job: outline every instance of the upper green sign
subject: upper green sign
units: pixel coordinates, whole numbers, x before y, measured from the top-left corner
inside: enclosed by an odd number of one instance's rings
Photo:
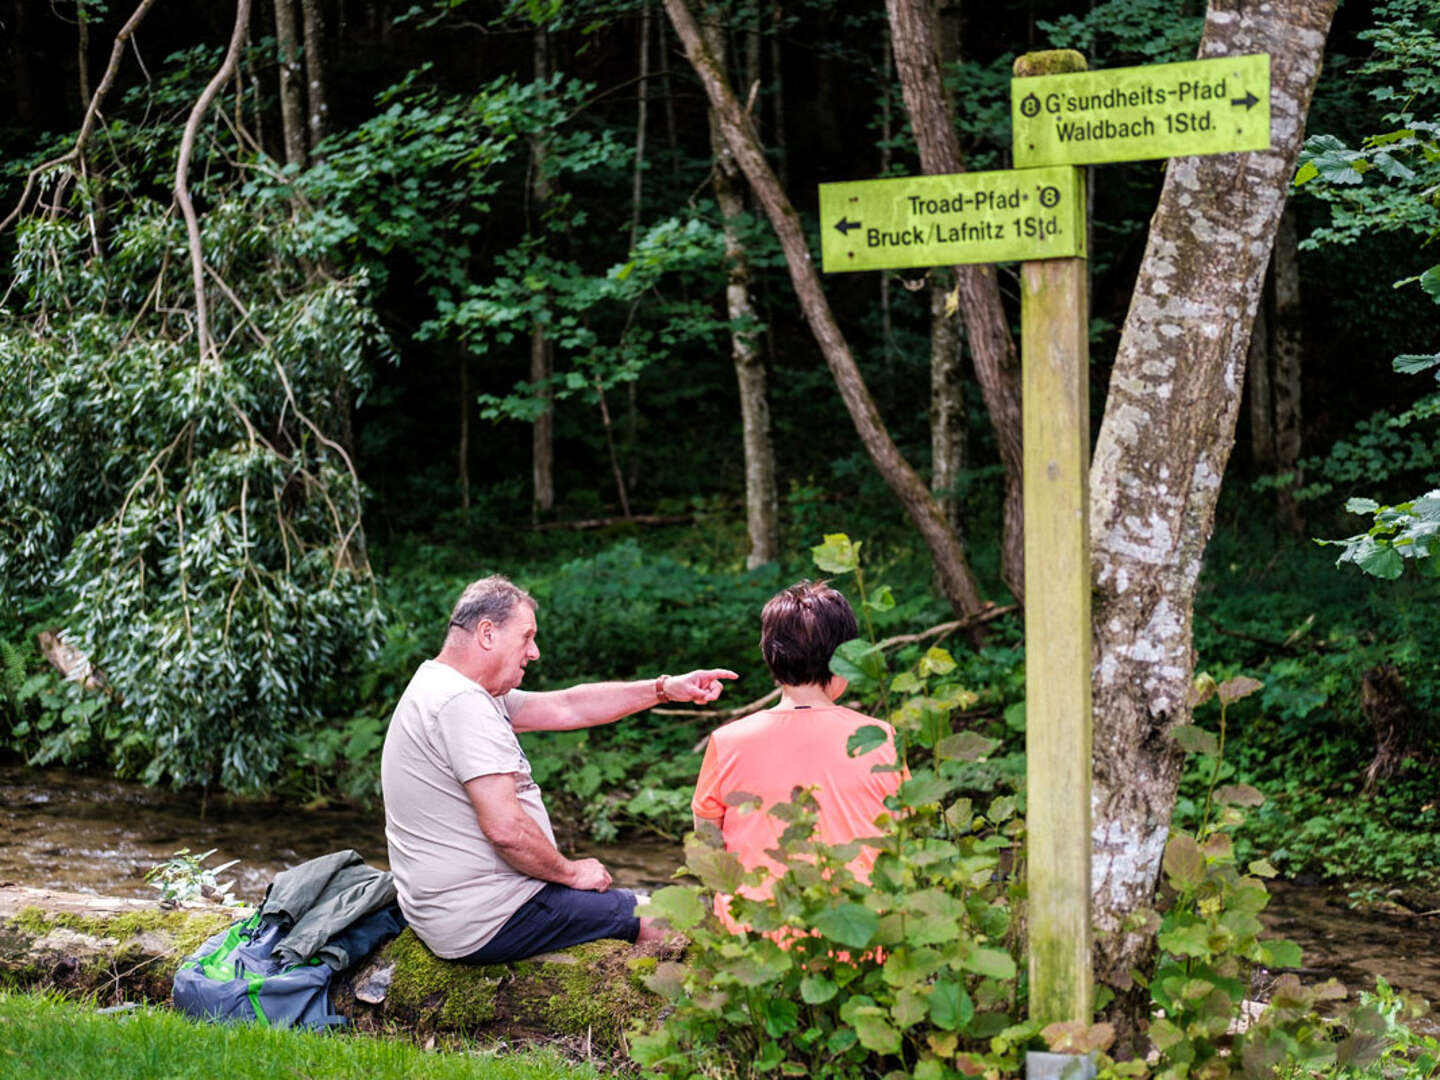
[[[1064,164],[1075,165],[1269,149],[1270,143],[1270,56],[1258,54],[1187,62],[1012,79],[1013,156],[1016,167]]]
[[[832,272],[1033,260],[1085,255],[1084,194],[1078,171],[1070,166],[820,184],[819,191],[823,271]]]

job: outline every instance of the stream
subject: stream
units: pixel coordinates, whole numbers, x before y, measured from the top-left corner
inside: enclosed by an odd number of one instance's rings
[[[158,895],[144,880],[147,870],[184,847],[196,854],[215,848],[207,866],[240,859],[222,878],[234,880],[234,895],[248,903],[258,903],[267,884],[283,869],[337,849],[354,848],[370,865],[387,866],[382,810],[341,807],[307,810],[290,805],[223,798],[211,799],[203,811],[199,797],[81,773],[0,765],[0,883],[118,896],[143,897]],[[1297,942],[1304,952],[1303,980],[1314,983],[1335,976],[1354,993],[1373,988],[1375,976],[1440,1003],[1440,911],[1352,910],[1342,887],[1271,881],[1272,900],[1261,917],[1270,932]],[[616,845],[575,844],[566,854],[599,858],[610,870],[617,886],[651,888],[667,883],[682,857],[678,843],[642,836]]]

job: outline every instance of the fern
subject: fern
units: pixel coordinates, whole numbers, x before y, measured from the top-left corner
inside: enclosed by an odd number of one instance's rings
[[[3,693],[4,698],[14,705],[18,694],[26,679],[26,657],[24,651],[7,640],[0,639],[0,689]]]

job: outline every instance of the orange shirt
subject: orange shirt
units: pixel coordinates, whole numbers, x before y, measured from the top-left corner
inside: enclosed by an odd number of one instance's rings
[[[748,870],[764,865],[777,878],[785,869],[764,853],[778,846],[785,824],[767,812],[772,805],[789,801],[795,786],[812,787],[819,807],[817,839],[832,846],[879,834],[874,820],[885,810],[884,799],[897,791],[903,772],[872,772],[872,767],[895,762],[894,732],[890,725],[839,705],[767,710],[724,725],[712,734],[705,753],[691,806],[695,815],[719,823],[726,850],[735,853]],[[851,759],[846,753],[846,742],[857,729],[867,725],[879,726],[890,738],[879,747]],[[762,808],[746,811],[724,805],[726,794],[742,792],[759,797]],[[850,866],[859,878],[866,879],[878,850],[865,846]],[[738,929],[728,912],[728,897],[717,897],[716,912],[731,929]],[[760,888],[742,890],[753,899],[770,895],[771,880]]]

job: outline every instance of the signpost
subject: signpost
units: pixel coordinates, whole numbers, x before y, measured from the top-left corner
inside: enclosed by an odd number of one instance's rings
[[[1147,66],[1016,78],[1011,83],[1014,164],[1018,167],[1115,162],[1267,149],[1270,145],[1270,75],[1268,54],[1260,54]]]
[[[1085,234],[1083,187],[1077,169],[1060,167],[821,184],[819,188],[823,271],[833,272],[1031,260],[1084,255]]]
[[[1269,56],[1257,55],[1088,72],[1078,52],[1029,53],[1015,60],[1012,99],[1014,171],[821,184],[822,269],[833,272],[1006,261],[1021,261],[1025,558],[1027,784],[1030,1016],[1043,1022],[1092,1020],[1090,915],[1091,667],[1089,533],[1088,282],[1084,185],[1077,165],[1269,149]],[[1094,1063],[1068,1055],[1031,1053],[1026,1070],[1031,1079],[1094,1075]]]

